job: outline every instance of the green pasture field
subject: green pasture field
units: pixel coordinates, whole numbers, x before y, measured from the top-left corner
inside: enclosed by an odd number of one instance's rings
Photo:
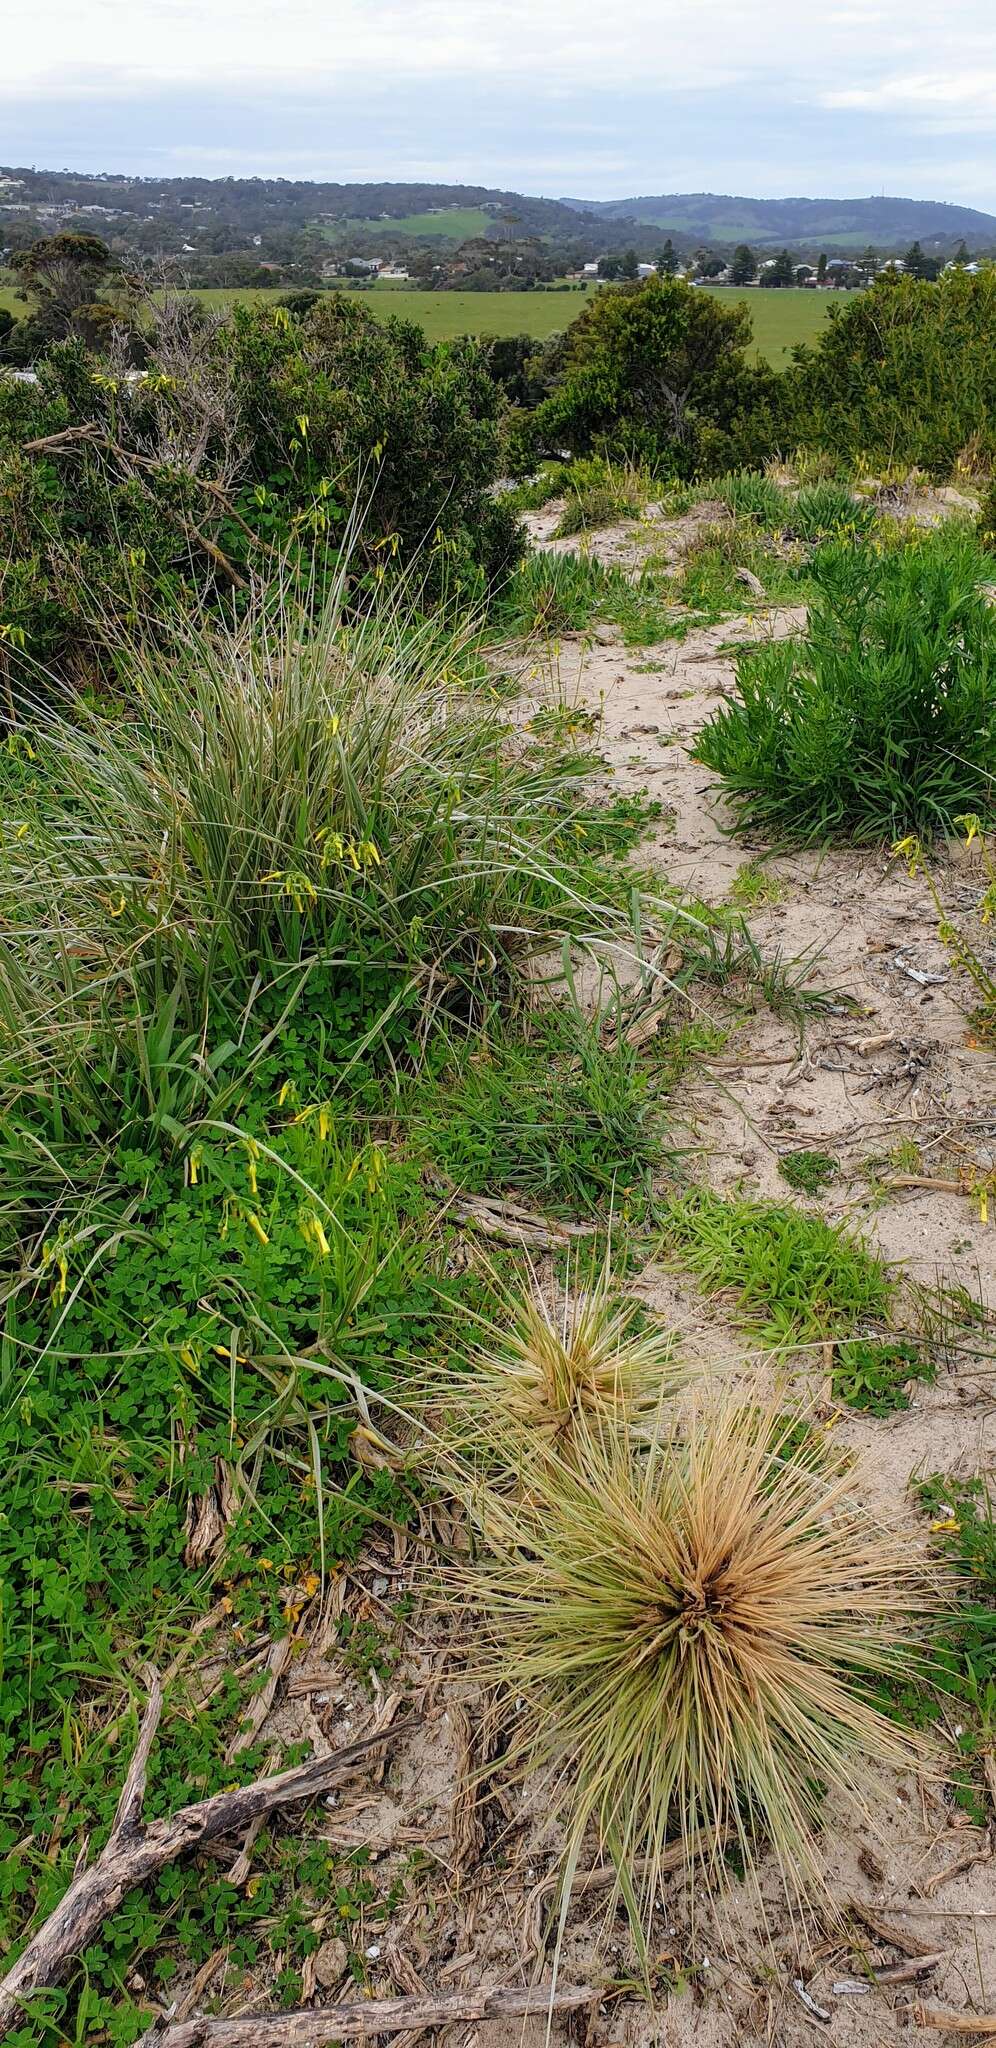
[[[487,293],[435,292],[385,284],[362,293],[363,302],[379,317],[391,315],[419,322],[431,341],[450,339],[465,333],[506,335],[526,332],[541,340],[564,328],[582,311],[591,294],[582,290]],[[824,323],[834,295],[798,289],[738,291],[721,287],[710,288],[724,303],[745,302],[751,314],[759,354],[776,367],[785,367],[794,343],[814,340]],[[256,299],[276,299],[286,295],[286,286],[271,290],[208,288],[197,294],[208,303],[219,304]]]
[[[541,341],[566,327],[583,309],[592,294],[583,290],[492,293],[436,292],[383,284],[358,295],[378,317],[394,316],[419,322],[431,341],[446,340],[466,333],[507,335],[526,332]],[[726,303],[743,302],[749,306],[759,354],[776,367],[785,367],[794,343],[816,339],[836,295],[795,289],[738,291],[721,287],[705,287]],[[195,295],[214,306],[240,302],[275,301],[287,295],[286,285],[269,289],[204,288]],[[26,308],[11,286],[0,285],[0,307],[6,307],[17,317],[23,317]]]
[[[416,213],[395,219],[374,217],[325,224],[327,233],[337,235],[343,228],[421,237],[437,237],[462,241],[470,237],[484,235],[493,224],[493,216],[479,208],[449,208]]]
[[[837,293],[793,288],[775,289],[749,288],[742,290],[719,286],[705,288],[724,304],[745,303],[750,311],[758,353],[776,368],[783,368],[789,363],[791,347],[796,344],[814,341],[825,324],[830,306],[837,302]]]
[[[447,340],[463,334],[514,334],[526,332],[541,340],[567,326],[578,315],[591,295],[578,289],[562,292],[465,293],[432,291],[384,285],[355,294],[374,315],[412,320],[422,325],[430,341]],[[269,290],[204,289],[196,294],[208,304],[219,305],[240,301],[275,300],[286,296],[287,286]]]

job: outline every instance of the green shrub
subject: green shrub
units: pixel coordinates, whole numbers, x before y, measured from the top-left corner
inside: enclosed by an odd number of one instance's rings
[[[982,588],[994,569],[964,529],[942,529],[889,547],[832,543],[820,550],[812,563],[812,597],[807,636],[744,652],[738,662],[739,701],[723,706],[699,734],[695,756],[719,774],[743,826],[806,840],[835,835],[863,843],[948,831],[960,813],[992,814],[996,765],[996,615]]]
[[[429,597],[479,596],[517,560],[522,543],[513,511],[490,492],[499,468],[503,399],[473,339],[429,346],[420,328],[396,320],[380,322],[353,298],[326,293],[302,320],[282,308],[236,307],[228,321],[211,322],[189,305],[162,314],[143,379],[126,383],[76,341],[54,348],[41,363],[37,388],[0,381],[0,505],[6,539],[0,569],[0,624],[13,674],[37,690],[40,667],[81,686],[115,676],[118,639],[153,630],[159,614],[210,600],[229,615],[246,610],[254,581],[295,571],[321,591],[347,548],[354,577],[371,582],[402,572]],[[78,437],[32,450],[29,444],[61,434]]]
[[[897,464],[916,465],[936,476],[948,476],[965,447],[972,445],[991,458],[996,451],[996,356],[991,345],[996,318],[996,269],[988,265],[974,276],[957,267],[932,284],[910,277],[882,276],[872,287],[831,306],[825,328],[815,344],[795,350],[795,366],[785,374],[784,399],[791,418],[791,434],[804,448],[829,450],[838,463],[879,469]]]
[[[709,495],[723,501],[737,518],[750,519],[767,528],[778,529],[784,524],[788,515],[789,501],[784,491],[770,478],[762,473],[738,472],[722,478],[709,486]]]
[[[613,464],[598,456],[580,459],[564,470],[565,508],[557,529],[558,537],[565,537],[620,520],[638,518],[651,493],[652,483],[649,473],[632,464]]]
[[[750,363],[751,327],[745,309],[720,305],[713,297],[676,280],[655,278],[644,284],[604,287],[567,331],[550,366],[555,388],[536,410],[536,432],[549,449],[566,445],[583,455],[597,446],[623,459],[634,458],[679,479],[760,464],[772,450],[778,435],[779,387],[774,371]]]
[[[623,599],[625,579],[619,569],[608,569],[591,556],[572,553],[532,552],[515,572],[502,592],[501,615],[508,632],[524,634],[543,633],[553,636],[565,632],[583,632],[597,617],[608,618],[610,607]]]
[[[810,542],[819,542],[832,535],[837,536],[845,532],[854,535],[867,533],[876,521],[873,508],[856,500],[847,484],[829,478],[800,489],[788,512],[785,523],[791,532]]]

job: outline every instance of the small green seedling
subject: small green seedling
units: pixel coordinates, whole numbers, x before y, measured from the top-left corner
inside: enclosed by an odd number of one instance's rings
[[[837,1160],[822,1151],[801,1149],[790,1152],[782,1156],[779,1161],[779,1170],[784,1180],[796,1191],[817,1198],[822,1195],[828,1185],[836,1176],[839,1169]]]

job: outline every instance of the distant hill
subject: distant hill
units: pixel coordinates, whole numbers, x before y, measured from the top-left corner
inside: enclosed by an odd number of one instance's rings
[[[925,248],[945,248],[964,239],[973,246],[996,243],[996,217],[973,208],[940,202],[883,196],[843,200],[796,198],[772,200],[704,193],[634,197],[616,201],[564,200],[565,204],[609,222],[633,221],[705,243],[810,244],[836,248],[901,247],[918,238]]]
[[[453,185],[427,181],[340,183],[270,178],[135,177],[115,172],[92,174],[0,166],[0,246],[20,229],[46,233],[70,223],[97,229],[122,246],[147,253],[262,246],[276,237],[309,231],[336,247],[377,250],[398,246],[454,246],[468,237],[538,238],[560,245],[566,259],[589,258],[634,246],[641,257],[653,257],[667,234],[683,253],[702,243],[825,249],[830,253],[873,246],[880,250],[901,250],[918,238],[926,250],[950,253],[963,238],[973,250],[996,246],[996,217],[969,207],[901,198],[763,200],[703,193],[648,196],[612,201],[549,198],[479,185]]]
[[[423,181],[339,183],[284,179],[133,176],[120,173],[89,174],[0,165],[0,214],[34,209],[73,208],[109,220],[133,216],[149,220],[168,212],[210,216],[213,221],[233,222],[248,231],[264,233],[276,222],[303,225],[316,220],[348,226],[359,222],[416,236],[461,238],[469,233],[513,225],[520,234],[578,234],[584,227],[585,206],[478,185],[450,185]]]

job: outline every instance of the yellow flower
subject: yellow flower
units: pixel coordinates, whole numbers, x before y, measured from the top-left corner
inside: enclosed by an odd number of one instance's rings
[[[303,1211],[299,1217],[299,1227],[305,1243],[314,1249],[318,1257],[327,1258],[330,1254],[330,1246],[320,1219],[314,1211]]]
[[[265,1247],[269,1244],[269,1238],[258,1216],[252,1210],[246,1210],[245,1215],[245,1221],[261,1245]]]
[[[187,1156],[185,1164],[185,1181],[192,1187],[197,1185],[203,1156],[201,1145],[194,1145]]]
[[[905,862],[908,872],[911,877],[915,876],[921,861],[922,853],[921,843],[915,835],[908,835],[904,838],[893,843],[892,852],[894,856],[902,858]]]
[[[42,1266],[54,1265],[56,1274],[52,1290],[52,1301],[54,1306],[59,1306],[65,1298],[68,1286],[68,1263],[65,1251],[59,1243],[45,1243],[42,1247]]]

